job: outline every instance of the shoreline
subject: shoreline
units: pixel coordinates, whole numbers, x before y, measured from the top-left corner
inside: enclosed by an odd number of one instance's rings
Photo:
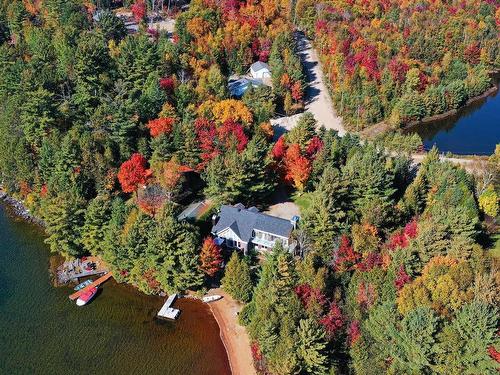
[[[443,113],[425,117],[419,120],[412,121],[404,125],[399,129],[402,131],[409,131],[416,127],[436,121],[444,120],[455,115],[468,107],[472,104],[483,99],[484,99],[498,91],[498,87],[496,84],[490,88],[480,95],[474,97],[467,100],[464,105],[458,108],[447,111]]]
[[[237,313],[241,310],[241,305],[226,293],[219,288],[212,290],[210,294],[218,294],[224,297],[220,300],[212,302],[208,304],[220,330],[220,336],[227,353],[228,358],[232,375],[256,375],[250,348],[250,341],[245,328],[238,323],[238,317]]]
[[[0,201],[4,202],[10,209],[13,214],[19,218],[31,223],[35,224],[45,229],[45,222],[41,219],[33,215],[26,207],[23,202],[19,200],[14,198],[10,195],[0,186]]]
[[[224,296],[221,300],[209,303],[210,310],[219,327],[220,337],[226,351],[232,375],[254,375],[256,374],[250,349],[250,342],[245,328],[239,325],[236,313],[241,310],[241,306],[228,295],[220,289],[216,289],[211,292]],[[12,197],[0,188],[0,202],[4,202],[15,216],[27,222],[32,223],[44,228],[45,224],[42,220],[32,215],[22,202]],[[197,299],[201,301],[200,298],[192,297]]]

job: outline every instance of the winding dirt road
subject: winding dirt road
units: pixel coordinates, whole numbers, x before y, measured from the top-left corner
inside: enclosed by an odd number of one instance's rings
[[[308,85],[306,89],[305,96],[306,101],[305,110],[310,111],[318,122],[318,126],[324,125],[328,129],[337,130],[340,136],[344,135],[346,131],[342,123],[342,119],[336,113],[327,88],[323,80],[323,74],[317,53],[312,47],[309,40],[306,37],[303,32],[296,32],[295,36],[297,44],[298,53],[303,65]]]

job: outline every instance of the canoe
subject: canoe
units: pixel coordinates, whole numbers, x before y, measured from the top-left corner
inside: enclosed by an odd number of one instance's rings
[[[93,281],[89,279],[81,283],[74,287],[74,290],[77,291],[78,291],[89,285],[93,282]]]

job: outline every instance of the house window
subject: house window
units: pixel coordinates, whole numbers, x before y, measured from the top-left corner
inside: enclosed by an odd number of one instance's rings
[[[234,243],[233,239],[228,238],[227,241],[228,248],[229,247],[234,247]]]

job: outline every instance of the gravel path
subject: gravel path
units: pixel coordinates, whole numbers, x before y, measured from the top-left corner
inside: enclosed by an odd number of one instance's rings
[[[306,103],[305,110],[312,112],[318,122],[318,126],[324,125],[328,129],[337,130],[342,137],[346,132],[343,126],[341,117],[336,114],[327,88],[323,80],[323,74],[316,51],[312,47],[309,41],[302,32],[296,32],[295,36],[297,43],[298,50],[305,72],[308,85],[305,95]]]

